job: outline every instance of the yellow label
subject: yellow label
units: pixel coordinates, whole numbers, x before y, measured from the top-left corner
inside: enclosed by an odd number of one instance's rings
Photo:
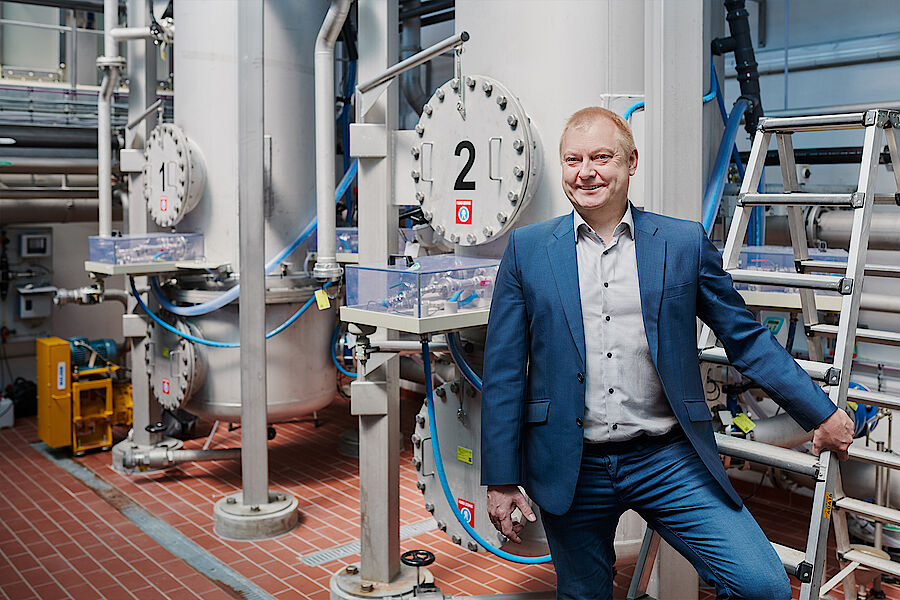
[[[315,292],[315,296],[317,304],[319,310],[324,310],[330,308],[330,301],[324,289],[320,289]]]
[[[755,424],[745,413],[741,413],[733,418],[733,424],[735,425],[745,434],[752,430],[755,426]]]
[[[170,354],[170,349],[167,347],[163,347],[162,349],[162,353],[163,357],[168,358]]]
[[[457,446],[457,459],[462,462],[469,464],[473,464],[473,450],[459,446]]]
[[[856,411],[858,407],[857,403],[856,403],[852,401],[847,401],[847,405],[854,411]]]
[[[830,519],[832,505],[833,493],[831,492],[826,493],[824,506],[823,513],[823,519]]]

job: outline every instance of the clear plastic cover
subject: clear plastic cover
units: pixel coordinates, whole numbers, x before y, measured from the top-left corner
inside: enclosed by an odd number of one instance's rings
[[[190,260],[198,260],[204,258],[204,236],[199,233],[152,233],[148,234],[131,234],[113,237],[89,236],[89,261],[119,265]]]

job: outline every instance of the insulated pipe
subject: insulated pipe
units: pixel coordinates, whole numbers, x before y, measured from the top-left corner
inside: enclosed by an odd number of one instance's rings
[[[118,27],[110,29],[110,34],[115,41],[152,39],[154,37],[149,27]]]
[[[118,85],[119,71],[122,62],[117,52],[115,40],[111,33],[118,20],[118,0],[104,0],[104,56],[98,58],[98,66],[104,70],[104,74],[98,99],[98,140],[99,236],[110,237],[112,230],[112,219],[111,142],[112,138],[111,123],[111,104],[113,92]]]
[[[53,158],[8,157],[3,157],[0,161],[0,175],[10,174],[48,175],[71,174],[85,174],[92,175],[98,173],[98,164],[96,159],[84,158],[59,159]]]
[[[317,217],[318,221],[317,242],[317,261],[312,274],[321,281],[336,281],[342,276],[342,269],[336,260],[336,215],[334,205],[335,175],[335,164],[334,151],[335,147],[334,114],[335,101],[334,78],[334,46],[349,12],[351,0],[333,0],[317,38],[315,48],[315,100]]]
[[[850,229],[853,217],[853,211],[832,210],[820,213],[813,227],[814,231],[807,231],[807,241],[810,246],[814,246],[820,241],[826,242],[828,247],[845,249],[849,248]],[[873,217],[870,227],[870,236],[868,248],[872,250],[900,250],[900,213],[878,212]],[[774,245],[783,245],[787,246],[791,244],[787,216],[767,216],[766,222],[767,243]]]
[[[18,200],[2,198],[0,202],[0,224],[33,223],[55,223],[88,222],[97,220],[99,201],[95,198],[89,199]],[[122,217],[122,206],[114,206],[112,212],[112,218],[119,221]]]
[[[811,440],[813,435],[813,431],[807,432],[786,412],[772,417],[755,421],[755,426],[748,434],[749,439],[784,448],[793,448]]]

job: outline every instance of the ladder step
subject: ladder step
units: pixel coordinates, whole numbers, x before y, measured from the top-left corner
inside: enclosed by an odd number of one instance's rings
[[[848,296],[852,291],[852,278],[823,275],[814,275],[799,273],[754,270],[748,269],[728,269],[727,271],[736,283],[746,283],[788,287],[835,291]]]
[[[848,263],[839,261],[815,260],[805,260],[800,262],[803,272],[811,273],[815,272],[836,273],[846,273]],[[900,277],[900,266],[868,264],[865,267],[865,276],[888,277]]]
[[[850,550],[842,554],[842,559],[846,561],[852,561],[857,562],[861,565],[872,568],[879,571],[900,577],[900,563],[874,556],[865,552],[857,550]]]
[[[732,436],[716,433],[715,437],[719,453],[769,466],[815,477],[819,468],[819,462],[817,457],[800,452]]]
[[[849,456],[854,459],[865,462],[894,469],[900,469],[900,455],[886,452],[881,452],[861,446],[851,445],[848,450]]]
[[[864,128],[866,112],[850,113],[796,117],[764,118],[760,119],[759,130],[765,132],[778,132],[817,131]]]
[[[796,363],[809,374],[812,379],[824,382],[830,385],[837,385],[840,381],[840,370],[827,363],[812,361],[795,359]],[[731,365],[723,348],[715,347],[702,350],[699,355],[700,360],[716,364],[727,365]]]
[[[845,497],[835,501],[835,506],[861,516],[867,517],[885,523],[896,525],[900,525],[900,511],[886,507],[880,506],[850,497]]]
[[[800,581],[805,583],[811,581],[812,569],[812,565],[806,561],[805,552],[778,544],[772,543],[773,546],[788,574],[797,577]]]
[[[857,328],[855,338],[856,342],[865,342],[897,346],[900,345],[900,333],[896,332]],[[838,331],[838,325],[817,324],[810,327],[811,331],[818,334],[828,336],[836,336]]]
[[[858,208],[864,205],[865,195],[857,193],[837,194],[824,194],[798,193],[768,193],[764,194],[754,193],[738,194],[737,204],[741,206],[780,205],[810,205],[851,208]]]
[[[874,392],[852,388],[848,390],[847,399],[868,405],[895,410],[900,410],[900,398],[892,395],[879,392]]]

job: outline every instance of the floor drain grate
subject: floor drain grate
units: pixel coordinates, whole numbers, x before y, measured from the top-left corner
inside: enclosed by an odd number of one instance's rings
[[[360,553],[360,541],[354,541],[343,545],[311,553],[306,555],[301,558],[301,562],[308,566],[320,566],[326,563]],[[408,539],[432,530],[436,528],[436,522],[433,518],[406,525],[400,527],[400,539]]]

